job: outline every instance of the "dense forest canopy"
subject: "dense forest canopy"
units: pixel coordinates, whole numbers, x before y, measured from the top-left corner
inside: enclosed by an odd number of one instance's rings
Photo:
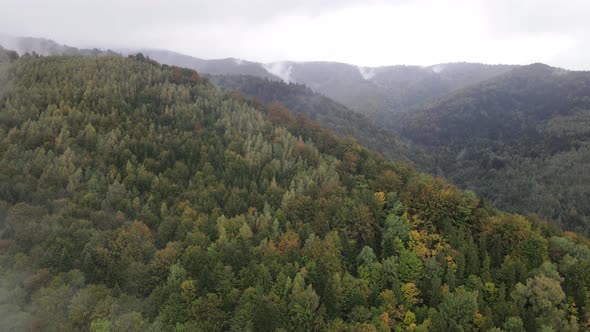
[[[279,102],[294,112],[302,113],[338,134],[352,136],[362,145],[382,153],[388,160],[409,162],[421,170],[443,177],[465,189],[472,190],[501,209],[512,212],[537,214],[562,228],[590,235],[590,189],[587,168],[590,158],[584,123],[588,122],[590,73],[572,72],[539,64],[527,66],[491,65],[472,63],[447,63],[427,67],[409,66],[364,67],[332,62],[281,62],[265,64],[235,59],[206,60],[163,50],[145,50],[146,54],[163,63],[196,69],[211,76],[211,81],[222,87],[232,89],[265,102]],[[31,38],[16,38],[14,43],[19,49],[54,55],[68,54],[85,55],[110,53],[74,48],[43,39]]]
[[[472,194],[399,163],[394,165],[348,138],[338,138],[301,114],[294,114],[280,105],[267,105],[219,90],[193,70],[160,65],[141,55],[128,57],[49,57],[27,56],[0,63],[2,94],[0,98],[0,329],[7,331],[35,330],[52,331],[442,331],[576,331],[590,328],[590,247],[587,238],[549,226],[536,218],[499,212]]]
[[[425,163],[426,155],[416,146],[412,146],[387,130],[372,123],[370,119],[362,114],[355,112],[325,96],[315,92],[305,85],[294,83],[290,83],[245,75],[209,75],[211,82],[225,89],[235,91],[268,104],[277,103],[283,105],[293,112],[304,114],[325,128],[331,129],[340,136],[352,136],[362,145],[383,154],[389,160],[406,162],[420,165]]]
[[[506,210],[536,213],[568,229],[590,234],[590,185],[588,167],[590,160],[590,138],[587,125],[590,115],[590,72],[572,72],[539,64],[535,64],[516,69],[511,72],[448,97],[427,107],[405,113],[398,121],[398,129],[402,136],[426,147],[435,158],[431,167],[452,181],[477,192],[489,199],[497,206]]]
[[[565,229],[590,234],[590,211],[587,203],[590,199],[590,191],[587,167],[589,163],[587,126],[590,103],[590,74],[582,72],[570,72],[540,64],[516,68],[502,75],[460,91],[425,106],[417,106],[404,112],[380,115],[384,123],[393,123],[389,127],[372,123],[369,116],[349,111],[343,106],[314,92],[302,85],[245,76],[213,76],[212,81],[223,87],[236,90],[267,102],[280,102],[293,111],[307,114],[323,126],[334,129],[336,133],[354,136],[363,145],[381,152],[390,160],[407,160],[422,170],[442,176],[463,187],[475,191],[498,207],[509,211],[538,214]],[[447,76],[454,72],[455,80],[467,84],[475,75],[466,75],[480,67],[460,64],[454,70],[447,64]],[[412,67],[402,70],[396,81],[399,85],[410,84],[407,78]],[[416,84],[429,91],[428,79],[416,80]],[[505,70],[506,66],[499,66],[497,71]]]

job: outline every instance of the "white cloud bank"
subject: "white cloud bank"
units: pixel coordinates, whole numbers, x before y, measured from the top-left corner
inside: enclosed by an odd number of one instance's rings
[[[225,58],[232,57],[264,62],[324,60],[345,62],[365,66],[400,64],[426,65],[459,61],[520,64],[540,62],[572,69],[590,69],[590,0],[447,0],[312,0],[290,1],[266,0],[170,0],[166,1],[150,0],[2,0],[0,4],[0,32],[51,38],[59,42],[81,47],[131,47],[164,48],[204,58]]]

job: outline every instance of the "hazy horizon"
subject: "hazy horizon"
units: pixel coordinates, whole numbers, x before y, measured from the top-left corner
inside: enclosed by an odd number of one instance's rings
[[[97,48],[103,51],[110,50],[125,55],[137,52],[148,51],[168,52],[207,61],[222,60],[229,60],[244,61],[252,63],[257,63],[263,65],[277,63],[335,63],[354,66],[361,68],[374,69],[376,68],[402,66],[428,68],[442,65],[459,64],[478,64],[496,66],[509,65],[529,65],[543,62],[535,62],[518,64],[514,63],[498,63],[478,62],[464,61],[460,60],[441,63],[435,63],[423,65],[419,65],[410,63],[394,63],[375,66],[365,66],[353,63],[339,61],[321,60],[294,60],[286,59],[268,62],[262,62],[249,59],[239,58],[232,56],[217,58],[208,58],[202,57],[197,54],[188,54],[169,49],[141,47],[135,48],[116,47],[84,46],[61,43],[57,40],[45,37],[31,36],[16,36],[0,33],[0,46],[10,49],[15,50],[14,48],[8,47],[2,44],[1,37],[18,38],[24,38],[45,39],[56,43],[62,46],[73,47],[81,49],[88,49]],[[573,71],[589,71],[585,69],[575,69],[553,66],[557,68]]]
[[[174,0],[169,2],[131,0],[127,1],[104,0],[99,2],[60,0],[49,3],[39,0],[9,1],[0,6],[0,32],[10,35],[48,38],[58,43],[81,48],[142,49],[167,50],[204,59],[234,58],[263,63],[286,61],[300,62],[315,61],[341,62],[366,67],[397,65],[429,66],[444,63],[464,62],[494,64],[527,64],[539,62],[571,70],[590,70],[590,22],[585,16],[590,10],[590,2],[571,0],[564,3],[551,0],[526,0],[516,3],[506,0],[454,0],[443,3],[433,0],[301,1],[286,3],[267,0],[244,1],[224,0],[214,2]]]

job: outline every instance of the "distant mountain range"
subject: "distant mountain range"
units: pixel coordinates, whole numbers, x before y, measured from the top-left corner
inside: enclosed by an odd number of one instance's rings
[[[382,139],[383,149],[397,145],[363,116],[301,85],[247,76],[210,76],[209,80],[194,70],[161,64],[144,56],[15,56],[14,52],[0,49],[0,240],[0,331],[262,331],[588,331],[590,319],[590,240],[579,233],[561,231],[532,216],[501,212],[475,195],[400,163],[392,163],[351,139],[335,135],[302,114],[373,144]],[[571,144],[588,136],[588,115],[564,108],[585,106],[585,75],[556,73],[552,68],[533,66],[521,68],[448,97],[462,101],[435,103],[436,109],[417,110],[410,131],[454,122],[470,125],[496,113],[516,125],[531,123]],[[567,182],[553,194],[583,193],[587,171],[575,182]],[[568,170],[572,163],[583,172],[584,159],[562,159],[564,167],[546,172]],[[287,104],[300,113],[293,113],[282,106],[260,102],[255,98]],[[432,119],[419,115],[432,110],[442,115]],[[485,138],[492,129],[467,134]],[[502,161],[491,160],[491,169],[502,169]],[[453,150],[460,140],[441,141]],[[532,114],[538,108],[543,116],[538,122]],[[473,139],[482,150],[487,149],[483,140]],[[516,116],[503,115],[516,107]],[[510,143],[499,135],[494,141]],[[240,92],[215,87],[211,82]],[[410,133],[418,141],[421,133]]]
[[[407,161],[481,195],[503,209],[527,213],[535,213],[564,227],[590,234],[590,150],[590,73],[569,71],[540,64],[523,66],[464,63],[439,64],[427,67],[409,66],[364,67],[334,62],[279,62],[266,64],[235,59],[205,60],[169,51],[144,49],[121,51],[122,55],[140,52],[161,63],[195,69],[223,88],[237,91],[267,103],[277,102],[312,119],[339,134],[353,136],[362,144],[384,154],[388,159]],[[115,53],[110,51],[76,49],[46,40],[24,38],[15,44],[17,50],[49,55],[69,54],[100,55]]]
[[[322,94],[342,104],[359,113],[364,114],[376,123],[383,124],[384,118],[389,120],[388,114],[402,112],[409,109],[435,100],[450,93],[509,71],[519,66],[460,63],[438,64],[429,67],[407,66],[360,67],[355,65],[333,62],[296,62],[288,61],[269,63],[260,63],[234,58],[207,60],[167,50],[147,49],[127,49],[116,52],[111,50],[83,49],[62,45],[47,39],[27,37],[9,37],[0,35],[0,44],[21,54],[34,52],[43,55],[114,55],[118,54],[127,55],[139,52],[161,63],[194,69],[204,74],[217,75],[247,75],[292,83],[304,84],[314,91]]]
[[[90,49],[81,49],[61,44],[49,39],[29,37],[17,37],[0,34],[0,43],[4,48],[16,51],[20,54],[33,53],[46,56],[57,55],[73,55],[90,56],[121,55],[113,50],[104,50],[96,48]]]
[[[321,124],[331,128],[344,127],[363,144],[377,150],[394,159],[411,160],[420,168],[447,178],[465,188],[469,188],[489,199],[497,206],[512,211],[536,213],[568,229],[573,229],[590,234],[590,209],[586,203],[590,198],[590,171],[590,136],[585,125],[590,123],[590,73],[569,71],[540,64],[526,66],[461,63],[439,64],[427,67],[409,66],[393,66],[370,68],[331,62],[282,62],[263,64],[232,59],[186,61],[191,58],[168,51],[165,59],[161,53],[145,50],[145,54],[160,62],[190,67],[205,73],[231,75],[251,75],[269,79],[264,84],[251,78],[215,79],[218,84],[269,101],[268,93],[276,90],[277,80],[306,86],[365,116],[371,123],[350,131],[354,123],[364,123],[350,119],[342,120],[346,113],[332,114],[331,119],[340,118],[341,124],[334,127],[334,120],[326,121],[326,111],[313,115]],[[279,100],[292,109],[309,113],[312,94],[292,100]]]
[[[214,84],[231,91],[238,91],[244,95],[252,97],[265,103],[278,103],[297,113],[304,114],[325,128],[329,128],[341,136],[351,136],[363,145],[381,153],[389,159],[419,164],[424,164],[425,155],[415,146],[411,146],[396,134],[384,128],[373,123],[363,114],[355,112],[343,105],[323,95],[313,91],[305,85],[285,82],[246,75],[212,75],[208,77]]]
[[[276,80],[280,78],[267,71],[262,64],[234,58],[206,60],[166,50],[140,49],[138,50],[129,50],[123,51],[124,54],[141,53],[163,64],[172,65],[194,69],[202,73],[214,75],[249,75],[266,78],[274,79]]]
[[[490,65],[470,63],[459,63],[439,64],[427,67],[409,66],[360,67],[355,65],[333,62],[294,62],[290,61],[270,63],[258,63],[233,58],[214,60],[205,60],[169,51],[142,49],[140,52],[161,63],[191,68],[203,73],[215,75],[249,75],[292,83],[304,84],[313,90],[335,100],[381,124],[384,115],[402,112],[410,108],[430,102],[445,95],[504,73],[519,66],[501,65]]]
[[[428,106],[408,111],[399,116],[393,131],[412,142],[427,149],[429,155],[435,157],[431,171],[443,176],[490,199],[495,205],[507,210],[533,212],[556,221],[567,228],[590,232],[590,170],[590,72],[574,72],[539,64],[520,67],[504,74],[449,95]]]

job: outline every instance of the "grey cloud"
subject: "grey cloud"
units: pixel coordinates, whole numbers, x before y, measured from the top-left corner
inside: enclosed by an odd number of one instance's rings
[[[300,60],[313,60],[314,56],[322,60],[358,61],[367,63],[396,64],[395,59],[388,63],[383,63],[383,56],[376,60],[378,54],[396,55],[413,51],[415,56],[432,53],[432,62],[486,59],[494,61],[484,50],[471,52],[469,47],[459,48],[476,40],[480,46],[505,39],[555,35],[573,42],[567,54],[549,55],[539,54],[538,61],[554,61],[550,64],[579,68],[589,68],[590,49],[587,37],[590,33],[590,21],[586,17],[590,10],[590,0],[448,0],[442,8],[438,0],[186,0],[0,0],[0,33],[48,38],[78,47],[166,48],[200,57],[239,57],[259,61]],[[361,17],[358,21],[346,22],[348,34],[336,36],[336,40],[318,40],[318,38],[329,39],[340,30],[318,24],[314,30],[305,29],[305,24],[317,17],[321,20],[335,12],[360,8],[368,8],[373,5],[388,6],[396,10],[413,5],[426,11],[433,7],[446,12],[439,14],[448,16],[449,26],[454,22],[474,23],[467,18],[477,17],[487,29],[481,36],[462,37],[460,32],[442,36],[435,33],[442,28],[424,17],[432,17],[432,13],[416,13],[408,22],[412,27],[388,30],[376,26],[377,31],[361,28],[371,24],[371,17]],[[456,50],[454,54],[441,50],[441,44]],[[523,50],[505,49],[500,53],[513,54]],[[290,35],[286,37],[279,28],[285,29]],[[373,32],[382,39],[371,38]],[[473,11],[474,3],[481,12]],[[504,62],[511,57],[502,57]],[[347,58],[348,53],[356,56]],[[429,48],[423,45],[436,45]]]
[[[508,35],[518,34],[567,33],[586,33],[590,31],[590,20],[587,18],[590,13],[590,1],[586,0],[497,0],[493,1],[489,0],[484,2],[483,8],[489,20],[490,29],[496,33]]]
[[[497,0],[495,1],[486,1],[483,7],[489,20],[488,25],[493,35],[500,37],[519,35],[523,36],[561,36],[572,41],[570,49],[566,52],[555,56],[552,60],[555,65],[569,68],[590,69],[590,21],[588,17],[590,13],[590,0],[520,0],[516,1],[510,0]]]
[[[0,2],[0,32],[16,35],[38,36],[58,39],[63,42],[75,43],[81,46],[88,46],[92,43],[139,46],[143,41],[158,40],[158,34],[174,32],[189,27],[195,27],[207,31],[232,28],[238,33],[249,27],[267,23],[286,15],[299,15],[312,17],[343,8],[379,2],[383,0],[303,0],[287,1],[265,0],[105,0],[98,1],[89,0],[9,0]],[[396,4],[409,0],[395,0]]]
[[[288,1],[264,0],[170,0],[104,0],[100,1],[86,0],[58,0],[50,1],[28,0],[9,0],[0,5],[2,21],[0,27],[21,23],[21,25],[29,24],[46,25],[51,28],[63,25],[72,28],[87,28],[90,23],[106,28],[110,26],[129,27],[133,25],[149,26],[155,24],[188,22],[197,24],[224,21],[240,22],[254,24],[270,20],[282,15],[320,15],[325,12],[356,5],[363,5],[382,1],[372,0],[310,0]],[[395,3],[405,2],[399,0]]]

